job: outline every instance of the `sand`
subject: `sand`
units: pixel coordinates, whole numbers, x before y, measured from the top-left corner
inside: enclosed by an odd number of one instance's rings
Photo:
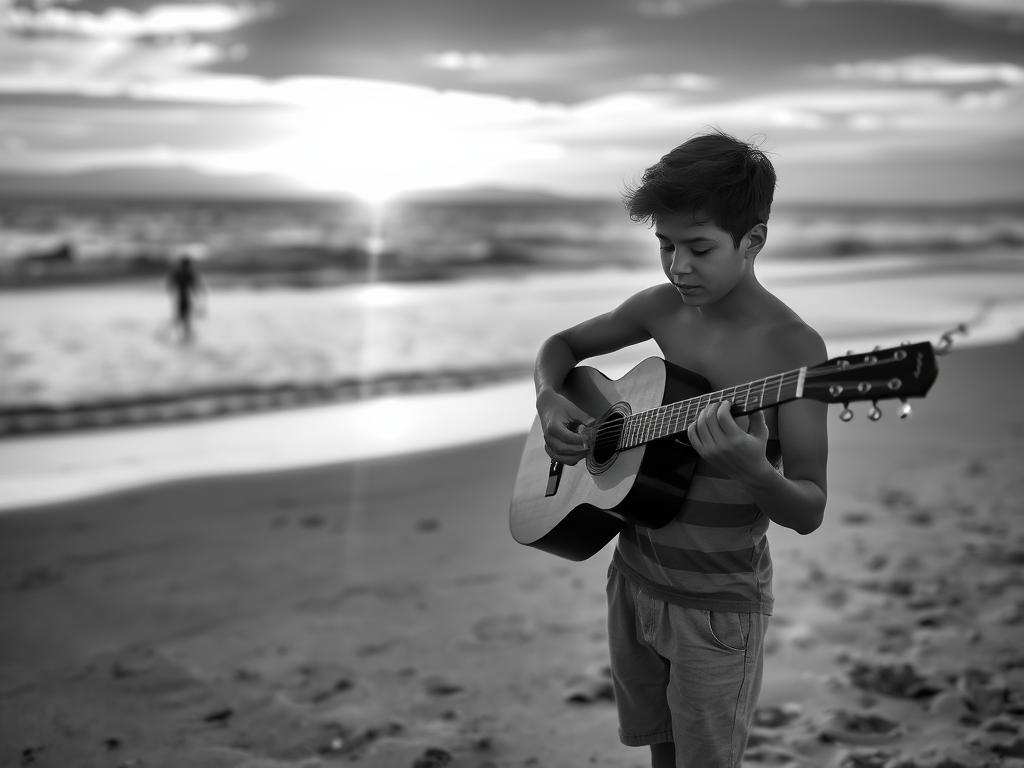
[[[0,766],[546,766],[643,766],[646,751],[620,746],[605,676],[604,580],[608,550],[578,565],[514,544],[507,532],[507,505],[522,439],[518,436],[462,447],[306,469],[171,483],[0,515]],[[898,420],[891,404],[884,420],[830,421],[830,501],[823,528],[805,538],[773,525],[777,607],[767,642],[766,677],[746,765],[940,767],[1024,764],[1024,529],[1023,516],[1024,409],[1015,395],[1024,370],[1024,343],[965,349],[941,360],[940,380],[909,421]]]

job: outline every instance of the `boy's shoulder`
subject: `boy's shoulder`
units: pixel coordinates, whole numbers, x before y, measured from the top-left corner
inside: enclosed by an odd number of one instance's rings
[[[770,310],[756,328],[756,336],[774,358],[782,362],[789,362],[796,366],[819,362],[824,359],[826,347],[819,332],[779,298],[769,293],[772,301]]]
[[[677,289],[669,283],[659,283],[638,291],[626,300],[625,305],[642,314],[650,315],[662,315],[680,311],[683,307],[680,301]]]

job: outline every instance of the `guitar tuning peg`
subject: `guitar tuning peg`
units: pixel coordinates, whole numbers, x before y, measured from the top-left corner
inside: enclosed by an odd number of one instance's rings
[[[848,403],[843,402],[843,409],[839,415],[840,420],[844,422],[850,422],[854,417],[854,413],[849,407]]]
[[[909,418],[912,414],[912,406],[905,398],[901,398],[901,405],[899,413],[900,418],[903,419]]]
[[[882,413],[877,405],[877,401],[873,401],[872,407],[869,411],[867,415],[869,420],[873,421],[877,421],[881,419]]]

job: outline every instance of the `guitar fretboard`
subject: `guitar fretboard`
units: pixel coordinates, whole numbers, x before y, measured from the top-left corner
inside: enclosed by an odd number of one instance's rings
[[[618,449],[623,450],[683,432],[694,422],[701,411],[710,404],[727,400],[731,402],[733,415],[747,414],[802,397],[806,368],[801,368],[754,381],[629,415],[624,419]]]

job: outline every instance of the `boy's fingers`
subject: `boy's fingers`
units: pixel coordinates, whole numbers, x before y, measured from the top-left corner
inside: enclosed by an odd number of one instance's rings
[[[741,434],[745,434],[745,430],[741,429],[731,414],[731,403],[728,401],[723,401],[718,408],[716,413],[718,426],[720,427],[724,435],[734,437]]]
[[[691,428],[695,431],[697,438],[697,442],[701,448],[710,448],[714,446],[715,442],[715,437],[712,428],[713,419],[711,416],[710,409],[706,409]]]
[[[763,411],[756,411],[751,417],[748,427],[748,432],[753,435],[759,436],[767,436],[768,430],[765,416]]]

